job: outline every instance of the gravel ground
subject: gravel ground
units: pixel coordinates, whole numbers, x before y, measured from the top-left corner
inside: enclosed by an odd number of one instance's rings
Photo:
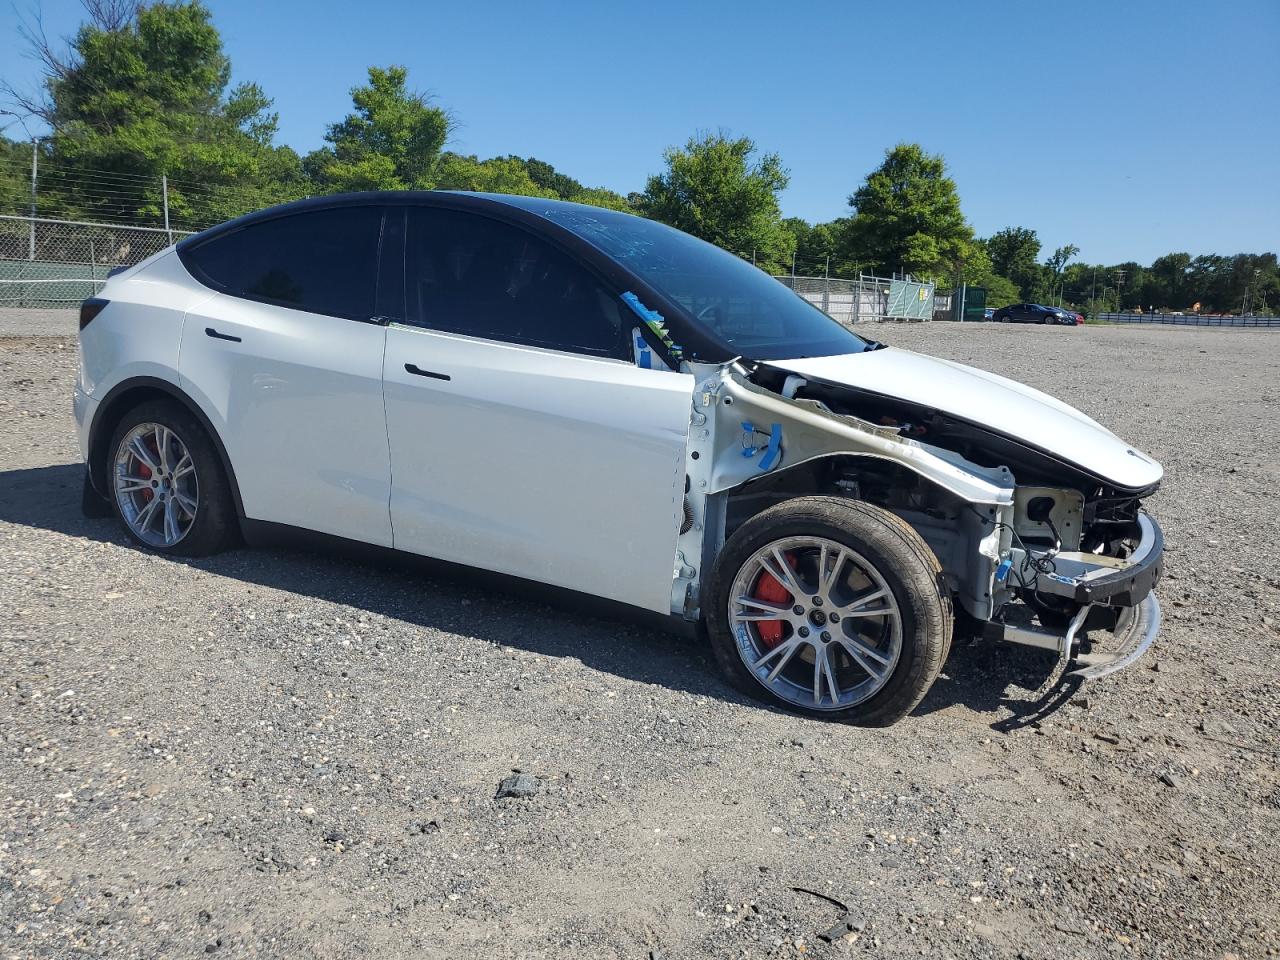
[[[179,563],[129,548],[113,521],[85,521],[78,512],[80,470],[69,407],[76,344],[58,337],[0,342],[0,957],[105,956],[721,957],[840,956],[1008,958],[1280,956],[1280,779],[1278,769],[1280,580],[1273,552],[1280,535],[1274,490],[1280,480],[1280,332],[926,325],[877,326],[872,335],[1018,377],[1078,405],[1164,462],[1169,479],[1150,507],[1167,530],[1166,631],[1138,667],[1090,686],[1037,722],[1029,701],[1052,664],[1033,650],[958,645],[935,689],[914,716],[890,730],[865,730],[772,712],[733,693],[695,641],[462,574],[271,550]],[[498,783],[518,770],[532,776],[533,796],[495,798]]]
[[[78,323],[78,309],[20,309],[0,307],[0,338],[19,337],[32,335],[41,336],[76,337]]]

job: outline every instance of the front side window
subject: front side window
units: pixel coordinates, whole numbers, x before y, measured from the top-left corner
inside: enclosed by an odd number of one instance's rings
[[[750,263],[711,244],[655,221],[593,207],[531,198],[503,198],[559,224],[601,250],[670,299],[680,304],[727,352],[755,360],[774,360],[864,352],[871,345]]]
[[[377,277],[378,246],[382,220],[382,207],[340,207],[292,214],[253,224],[198,244],[183,252],[183,259],[216,288],[231,295],[325,315],[365,320],[373,316]]]
[[[406,311],[408,322],[437,330],[576,353],[624,359],[630,357],[622,304],[579,264],[547,242],[517,227],[474,214],[426,207],[408,208],[405,266]]]

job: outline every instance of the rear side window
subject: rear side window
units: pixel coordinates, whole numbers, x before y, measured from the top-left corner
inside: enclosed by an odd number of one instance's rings
[[[623,305],[580,264],[546,241],[519,228],[474,214],[412,206],[408,212],[405,266],[406,313],[409,322],[432,329],[583,354],[628,359],[630,348],[624,327]]]
[[[378,246],[383,212],[379,207],[344,207],[293,214],[251,225],[200,244],[184,252],[183,259],[206,282],[227,294],[326,315],[366,320],[374,314],[377,279]]]

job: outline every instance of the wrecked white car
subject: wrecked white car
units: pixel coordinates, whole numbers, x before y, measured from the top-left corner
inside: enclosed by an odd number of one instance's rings
[[[85,510],[116,513],[137,543],[162,552],[197,555],[291,529],[400,550],[604,597],[693,623],[703,622],[725,675],[743,691],[792,709],[882,725],[900,719],[922,699],[946,659],[955,623],[1058,653],[1072,672],[1093,677],[1131,663],[1156,635],[1162,538],[1141,504],[1160,485],[1162,468],[1081,412],[999,376],[873,343],[843,327],[746,262],[667,226],[612,211],[533,198],[436,193],[331,196],[275,208],[211,229],[114,277],[82,309],[76,411],[87,468]]]

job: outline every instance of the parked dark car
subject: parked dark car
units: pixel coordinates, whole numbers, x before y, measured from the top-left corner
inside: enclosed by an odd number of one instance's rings
[[[1033,303],[1021,303],[1007,306],[996,310],[992,319],[997,322],[1035,323],[1077,325],[1079,315],[1072,311],[1062,308],[1045,306]]]

